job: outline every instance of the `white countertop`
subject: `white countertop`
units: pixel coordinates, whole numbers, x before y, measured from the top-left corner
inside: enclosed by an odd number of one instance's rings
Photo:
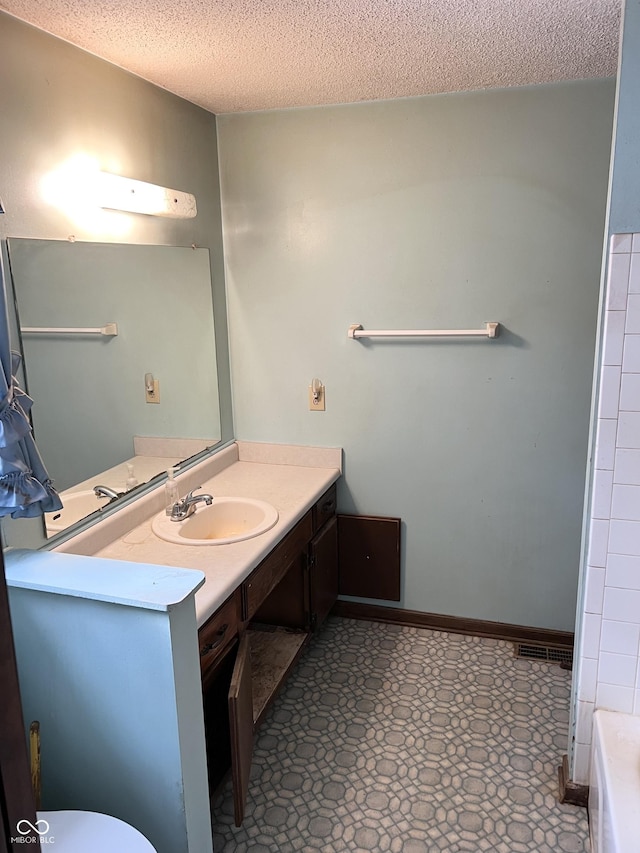
[[[275,526],[257,537],[225,545],[178,545],[161,540],[152,532],[151,523],[156,512],[120,537],[96,551],[94,557],[198,570],[205,574],[205,584],[195,593],[196,616],[199,627],[218,608],[282,538],[340,476],[340,450],[330,451],[320,448],[314,457],[314,448],[297,448],[298,453],[286,455],[283,447],[240,443],[239,459],[201,483],[202,490],[218,497],[231,496],[253,498],[269,502],[278,510],[279,518]],[[279,460],[274,462],[244,461],[257,458]],[[291,464],[290,460],[309,461],[309,465]],[[194,488],[188,481],[185,487]]]
[[[315,448],[242,442],[235,442],[176,475],[181,495],[199,487],[217,497],[244,497],[267,501],[277,509],[279,517],[275,526],[261,535],[239,542],[221,545],[202,545],[172,544],[157,537],[152,530],[152,519],[165,507],[164,486],[158,487],[48,551],[8,550],[5,557],[7,582],[10,586],[143,608],[168,610],[194,592],[197,623],[200,627],[341,475],[342,453],[339,448]]]
[[[201,572],[155,565],[137,565],[134,572],[127,564],[116,565],[107,560],[86,556],[17,549],[8,551],[5,558],[7,584],[11,587],[87,599],[143,609],[167,611],[184,600],[206,581]]]

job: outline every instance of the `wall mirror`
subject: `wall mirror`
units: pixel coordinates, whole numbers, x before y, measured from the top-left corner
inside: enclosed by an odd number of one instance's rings
[[[171,466],[219,443],[221,433],[209,249],[151,245],[114,244],[11,238],[7,240],[8,265],[24,362],[23,382],[34,401],[32,412],[34,434],[45,464],[63,501],[63,511],[45,516],[46,536],[53,536],[111,502],[109,495],[97,497],[92,489],[99,484],[122,496],[154,478]],[[118,334],[101,334],[98,330],[114,322]]]

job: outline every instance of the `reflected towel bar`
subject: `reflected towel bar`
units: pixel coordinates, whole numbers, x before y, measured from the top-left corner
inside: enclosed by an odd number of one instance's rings
[[[108,323],[104,326],[100,327],[71,328],[49,327],[21,327],[21,332],[31,334],[48,334],[71,335],[87,335],[98,334],[106,336],[118,336],[117,323]]]
[[[424,337],[447,336],[477,336],[491,338],[497,338],[499,330],[499,322],[487,322],[484,329],[470,329],[458,330],[454,329],[432,330],[364,330],[362,326],[358,324],[353,324],[349,327],[348,334],[348,338],[379,337]]]

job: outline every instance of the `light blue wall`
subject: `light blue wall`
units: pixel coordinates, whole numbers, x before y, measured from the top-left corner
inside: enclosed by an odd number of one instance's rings
[[[609,214],[609,233],[640,233],[640,0],[626,0],[623,17],[621,51],[612,170],[612,181]]]
[[[398,516],[404,520],[402,607],[422,611],[568,630],[574,622],[599,279],[615,82],[607,80],[343,106],[221,116],[218,125],[236,436],[248,440],[340,445],[345,448],[345,475],[338,498],[341,511]],[[474,328],[491,319],[504,324],[500,340],[360,343],[346,338],[351,322],[370,328]],[[326,384],[327,412],[308,412],[307,386],[315,375]]]

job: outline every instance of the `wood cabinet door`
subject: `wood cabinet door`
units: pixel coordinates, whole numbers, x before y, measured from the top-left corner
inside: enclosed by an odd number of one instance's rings
[[[401,519],[392,517],[362,516],[338,514],[339,544],[339,591],[341,595],[371,598],[394,601],[399,601],[401,597],[401,561],[400,554],[401,532]]]
[[[337,519],[335,515],[320,531],[310,543],[310,585],[312,625],[315,629],[323,622],[337,598],[339,585]]]
[[[235,824],[239,827],[243,819],[249,782],[253,745],[253,709],[250,646],[248,636],[244,633],[240,640],[228,696],[234,805]]]

